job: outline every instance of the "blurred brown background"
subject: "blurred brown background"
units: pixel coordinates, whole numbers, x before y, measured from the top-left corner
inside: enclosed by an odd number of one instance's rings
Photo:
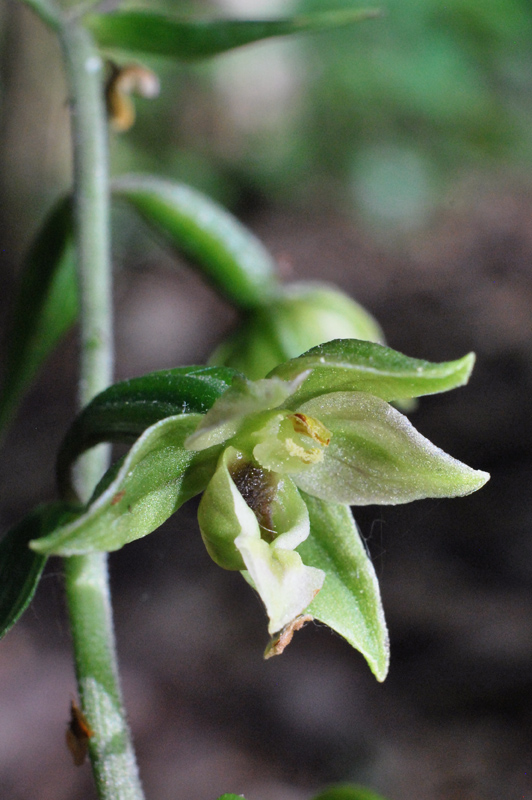
[[[306,626],[282,657],[263,662],[267,623],[259,602],[240,578],[210,563],[197,531],[193,502],[157,532],[111,556],[118,641],[126,698],[147,796],[153,800],[213,800],[224,791],[243,792],[248,800],[305,800],[328,782],[348,780],[365,783],[391,800],[532,800],[532,353],[531,10],[526,2],[455,0],[443,9],[430,0],[421,7],[412,1],[386,3],[387,17],[334,35],[263,44],[186,70],[154,61],[164,86],[160,100],[138,103],[139,123],[129,135],[111,141],[113,172],[142,168],[190,182],[224,202],[260,236],[278,258],[287,277],[333,281],[378,316],[391,346],[414,357],[448,361],[474,349],[479,360],[469,387],[423,400],[411,417],[418,430],[451,454],[493,475],[489,484],[476,495],[458,500],[426,501],[395,508],[368,507],[355,512],[380,579],[391,639],[391,672],[385,684],[376,684],[362,658],[322,625]],[[32,15],[14,1],[0,4],[2,77],[1,112],[0,323],[5,330],[21,258],[42,215],[70,180],[67,100],[56,46]],[[64,742],[71,693],[75,692],[59,560],[52,560],[29,612],[0,645],[0,796],[9,800],[86,800],[95,797],[88,767],[74,768]],[[204,361],[236,317],[185,263],[177,263],[117,208],[115,216],[117,379],[169,366]],[[75,411],[76,333],[55,354],[25,401],[0,454],[0,526],[4,531],[37,503],[54,497],[52,456]],[[241,7],[248,15],[290,10],[285,4]],[[172,10],[187,11],[192,5],[166,2]]]

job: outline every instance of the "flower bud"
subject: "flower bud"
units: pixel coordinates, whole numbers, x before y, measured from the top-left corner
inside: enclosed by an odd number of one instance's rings
[[[214,353],[210,360],[211,364],[230,366],[239,370],[253,381],[263,377],[279,364],[300,355],[316,345],[336,339],[359,339],[383,343],[384,336],[378,324],[366,310],[338,289],[322,284],[305,283],[284,287],[275,299],[249,312],[238,328]]]

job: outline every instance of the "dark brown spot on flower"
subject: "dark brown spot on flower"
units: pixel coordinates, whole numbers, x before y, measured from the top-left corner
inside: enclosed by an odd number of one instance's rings
[[[271,505],[277,491],[277,479],[274,473],[266,471],[250,462],[245,463],[237,462],[228,469],[238,490],[247,504],[253,511],[261,528],[262,539],[270,543],[275,537],[271,515]]]

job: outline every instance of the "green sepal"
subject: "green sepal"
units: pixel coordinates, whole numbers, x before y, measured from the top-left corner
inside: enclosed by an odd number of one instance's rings
[[[205,413],[222,394],[228,389],[237,373],[233,369],[222,367],[188,366],[155,372],[115,384],[97,395],[76,418],[68,431],[59,451],[57,462],[58,483],[62,496],[69,496],[71,492],[70,467],[77,457],[87,449],[103,442],[132,443],[149,427],[159,420],[180,414]]]
[[[329,787],[313,798],[313,800],[386,800],[382,796],[377,794],[371,790],[361,786],[348,784],[340,784]]]
[[[30,546],[38,553],[70,556],[99,551],[113,551],[154,531],[186,501],[204,490],[215,468],[219,452],[205,451],[201,453],[193,453],[183,448],[184,439],[194,430],[201,416],[197,414],[183,414],[161,420],[146,430],[136,442],[122,462],[114,478],[101,494],[90,502],[85,512],[72,523],[62,526],[49,535],[31,542]]]
[[[259,20],[185,20],[142,11],[128,11],[88,16],[85,21],[101,47],[170,57],[183,61],[193,61],[210,57],[238,47],[268,38],[304,32],[318,32],[339,27],[379,16],[380,12],[375,9],[344,9],[285,19]]]
[[[16,623],[32,600],[46,562],[47,557],[31,550],[28,546],[29,541],[47,533],[75,514],[65,503],[55,503],[39,507],[4,535],[0,542],[0,638],[4,636]]]
[[[316,416],[332,433],[330,444],[324,449],[324,458],[292,478],[299,488],[321,499],[353,505],[381,504],[392,505],[429,497],[445,497],[464,496],[481,488],[489,478],[489,474],[469,467],[446,453],[420,434],[405,416],[381,399],[363,392],[338,392],[319,397],[300,406],[298,410],[310,416]]]
[[[186,185],[146,175],[127,175],[114,180],[112,184],[113,195],[124,199],[136,210],[163,240],[184,254],[200,267],[205,277],[236,306],[245,309],[259,305],[267,300],[273,293],[277,285],[277,267],[270,254],[258,239],[233,216],[221,206],[200,192]]]
[[[245,565],[241,555],[234,542],[246,524],[257,526],[255,515],[238,491],[230,475],[229,466],[241,459],[242,455],[232,447],[227,447],[220,458],[215,472],[202,496],[198,509],[198,522],[203,541],[211,558],[222,568],[230,570],[244,570]]]
[[[263,378],[279,364],[303,354],[311,348],[334,339],[360,339],[383,343],[384,335],[376,320],[361,306],[341,291],[325,284],[299,282],[294,284],[280,287],[272,300],[246,314],[236,331],[216,349],[208,361],[212,364],[222,364],[236,368],[252,380]]]
[[[8,336],[9,345],[6,355],[6,364],[0,397],[0,430],[6,426],[14,412],[19,401],[34,379],[41,366],[54,349],[60,339],[74,323],[78,312],[77,288],[75,270],[75,260],[72,233],[72,216],[70,199],[63,199],[57,204],[46,218],[29,251],[21,275],[18,290],[13,306],[11,329]]]
[[[350,339],[339,339],[317,346],[301,356],[277,367],[269,373],[269,377],[278,377],[288,381],[305,370],[312,370],[311,374],[287,404],[291,407],[328,392],[351,391],[366,392],[387,401],[407,399],[454,389],[467,383],[476,358],[472,352],[455,361],[435,363],[424,360],[410,358],[390,348],[373,342]]]
[[[364,656],[377,680],[383,681],[387,675],[389,663],[389,648],[388,635],[376,575],[348,506],[329,503],[302,493],[308,509],[310,521],[310,535],[297,549],[305,565],[317,567],[326,573],[325,584],[305,612],[327,625],[341,635]]]

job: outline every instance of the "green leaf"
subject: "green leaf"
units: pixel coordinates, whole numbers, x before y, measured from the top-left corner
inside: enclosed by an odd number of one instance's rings
[[[380,504],[391,505],[428,497],[449,497],[466,495],[484,486],[490,474],[472,469],[449,455],[421,435],[401,413],[379,398],[362,392],[338,392],[315,398],[299,408],[302,413],[319,419],[332,433],[329,445],[323,449],[323,459],[310,466],[307,470],[292,476],[295,483],[306,492],[326,500],[354,505]]]
[[[194,430],[200,418],[200,414],[182,414],[161,420],[146,430],[123,460],[114,478],[101,494],[91,501],[86,511],[73,522],[61,527],[46,537],[32,541],[30,546],[38,553],[70,556],[99,551],[113,551],[154,531],[187,500],[204,490],[214,470],[219,452],[205,451],[201,453],[192,453],[183,448],[183,440]]]
[[[337,505],[303,494],[309,512],[310,522],[310,535],[297,549],[306,565],[317,567],[326,573],[325,584],[306,611],[341,635],[364,656],[378,681],[383,681],[387,675],[389,660],[389,647],[387,629],[382,608],[377,578],[349,508],[344,505]]]
[[[142,432],[159,420],[180,414],[203,413],[209,410],[215,401],[228,389],[237,373],[230,368],[222,367],[190,366],[155,372],[115,384],[96,396],[82,412],[76,417],[61,446],[57,461],[58,481],[61,493],[65,496],[70,495],[70,467],[77,457],[87,449],[101,442],[118,442],[129,443],[135,441]]]
[[[129,175],[113,181],[112,188],[114,195],[124,199],[135,208],[153,229],[175,248],[187,256],[200,267],[205,277],[233,303],[244,309],[259,305],[272,295],[277,285],[276,265],[271,256],[259,240],[225,209],[198,191],[188,186],[149,176]]]
[[[285,19],[257,20],[185,20],[142,11],[127,11],[87,17],[85,21],[101,47],[146,53],[174,58],[183,61],[193,61],[210,57],[238,47],[268,38],[304,32],[317,32],[332,29],[379,16],[381,12],[376,9],[344,9]]]
[[[329,787],[325,790],[317,795],[313,800],[386,800],[383,797],[364,787],[355,785],[345,784],[338,785]]]
[[[53,350],[60,339],[74,323],[78,312],[78,306],[72,233],[71,205],[67,198],[58,203],[45,220],[30,249],[21,276],[17,296],[14,302],[11,330],[8,336],[8,346],[3,384],[0,396],[0,430],[6,426],[13,414],[19,401],[35,377],[40,367]]]
[[[353,339],[344,340],[338,339],[313,348],[303,355],[277,367],[269,373],[269,377],[276,376],[288,381],[308,368],[313,371],[293,397],[286,400],[290,407],[330,392],[349,391],[366,392],[387,401],[392,401],[447,391],[467,383],[476,357],[471,353],[455,361],[436,363],[410,358],[392,349],[376,343]]]
[[[7,533],[0,541],[0,638],[5,635],[18,620],[32,600],[46,562],[46,557],[30,550],[28,546],[29,541],[52,530],[71,513],[65,504],[57,503],[38,508]]]

